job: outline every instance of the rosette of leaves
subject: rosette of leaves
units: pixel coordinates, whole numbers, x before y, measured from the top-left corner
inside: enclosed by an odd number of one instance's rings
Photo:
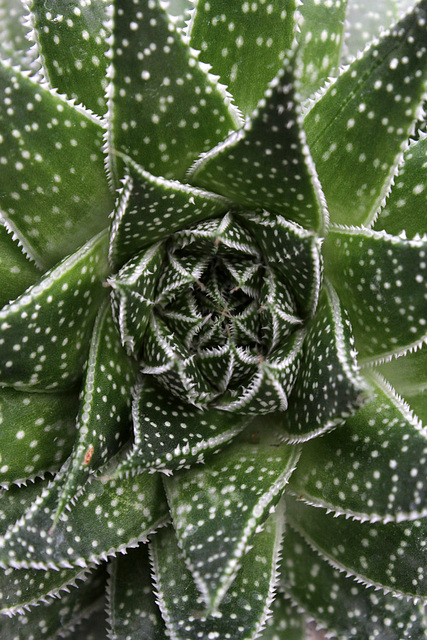
[[[364,1],[204,1],[102,0],[0,0],[1,45],[0,152],[1,182],[0,327],[1,639],[108,638],[112,640],[279,639],[304,640],[308,621],[339,640],[416,640],[426,637],[427,452],[426,341],[427,291],[426,141],[424,114],[427,68],[427,2],[385,0],[372,7]]]

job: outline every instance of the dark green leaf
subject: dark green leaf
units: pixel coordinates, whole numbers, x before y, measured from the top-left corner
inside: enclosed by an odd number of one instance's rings
[[[427,439],[426,434],[404,404],[378,376],[371,376],[369,380],[371,387],[370,399],[338,429],[320,439],[316,439],[305,444],[296,470],[291,479],[292,490],[299,496],[311,503],[363,519],[403,520],[427,515],[426,501]]]
[[[427,518],[401,523],[390,522],[386,524],[361,522],[341,516],[335,517],[321,508],[309,506],[288,496],[287,505],[287,518],[292,524],[321,554],[325,555],[336,568],[350,572],[365,584],[383,587],[386,592],[391,590],[396,594],[413,597],[416,603],[418,598],[427,598],[427,575],[425,557],[425,547],[427,543]]]
[[[247,2],[243,0],[215,0],[215,2],[198,2],[189,27],[190,45],[201,52],[200,59],[212,66],[211,72],[219,76],[221,82],[227,86],[237,105],[245,115],[250,115],[262,98],[269,83],[280,69],[287,53],[293,43],[295,27],[294,18],[295,0],[272,0],[268,2]]]
[[[349,314],[352,323],[356,346],[360,354],[360,361],[373,362],[405,352],[408,348],[421,344],[426,338],[427,288],[427,266],[426,261],[427,239],[409,240],[365,229],[349,228],[339,228],[329,233],[324,246],[325,268]]]
[[[298,57],[300,61],[299,79],[300,83],[299,92],[303,98],[307,98],[318,89],[328,77],[335,74],[339,65],[347,5],[347,0],[334,0],[330,2],[320,2],[316,0],[305,0],[299,9],[302,19],[300,23],[300,32],[297,36],[298,44]]]
[[[316,315],[308,325],[308,332],[304,342],[300,372],[289,400],[289,406],[284,414],[276,414],[278,420],[292,441],[303,441],[322,433],[343,422],[353,413],[361,402],[364,385],[359,375],[355,355],[350,323],[337,295],[329,283],[326,283],[317,308]]]
[[[152,376],[143,376],[136,389],[133,407],[134,443],[126,460],[119,465],[118,473],[133,473],[148,469],[173,470],[188,464],[203,461],[206,453],[214,451],[222,447],[249,424],[251,420],[250,416],[234,414],[212,408],[199,409],[178,399],[165,390],[153,380]]]
[[[100,601],[105,588],[105,571],[103,567],[96,571],[77,589],[72,589],[70,593],[34,608],[24,614],[10,618],[5,615],[0,615],[0,632],[2,640],[56,640],[61,637],[65,627],[77,624],[82,618],[88,615],[94,610],[99,609]]]
[[[11,226],[23,240],[41,265],[47,268],[77,248],[108,225],[108,216],[113,206],[105,175],[102,148],[104,131],[98,120],[82,109],[74,108],[62,98],[14,69],[0,64],[0,90],[3,97],[0,113],[0,147],[4,150],[1,158],[2,168],[2,209]]]
[[[78,409],[78,393],[30,393],[0,387],[0,485],[4,486],[11,482],[22,482],[29,477],[33,477],[49,470],[55,472],[70,454],[76,435],[76,417]]]
[[[424,615],[424,607],[397,598],[392,594],[383,594],[358,583],[343,573],[333,568],[308,545],[304,538],[292,529],[288,527],[285,540],[286,552],[283,562],[281,584],[293,600],[341,640],[422,640],[427,630],[427,621]]]
[[[41,272],[37,267],[24,253],[16,238],[6,228],[0,221],[0,280],[2,284],[0,294],[0,308],[18,296],[41,277]]]
[[[189,569],[206,605],[210,611],[216,610],[230,588],[248,550],[254,541],[254,536],[258,527],[274,509],[279,500],[299,457],[299,448],[291,445],[275,445],[273,432],[270,443],[262,434],[260,443],[247,444],[239,441],[213,457],[202,466],[180,472],[165,480],[166,492],[179,545],[183,552]]]
[[[1,352],[0,375],[2,384],[22,388],[33,388],[38,390],[67,389],[81,376],[87,355],[92,326],[100,303],[105,294],[102,281],[107,272],[107,237],[104,233],[97,236],[78,251],[62,261],[22,295],[0,311],[0,346]]]
[[[153,174],[171,178],[181,178],[200,153],[208,150],[238,125],[237,116],[229,107],[225,92],[207,72],[186,45],[180,33],[173,25],[165,9],[158,2],[115,0],[114,43],[110,55],[112,59],[109,110],[110,125],[109,146],[110,167],[118,184],[121,177],[120,172],[116,175],[116,151],[120,152],[131,158]]]
[[[265,208],[272,212],[283,215],[285,219],[294,221],[307,228],[318,230],[325,225],[325,215],[320,188],[301,125],[300,108],[294,94],[294,74],[288,60],[283,70],[278,74],[255,111],[244,127],[202,157],[194,166],[189,179],[193,183],[219,193],[246,207],[255,208]]]
[[[128,358],[120,343],[120,339],[112,318],[110,307],[106,303],[100,310],[95,323],[80,402],[80,411],[77,422],[78,435],[60,495],[57,517],[87,479],[88,475],[96,470],[115,454],[129,437],[131,393],[136,377],[136,362]]]
[[[326,198],[332,222],[350,225],[366,224],[372,221],[391,183],[403,149],[418,117],[425,89],[427,48],[425,44],[427,35],[427,1],[422,0],[413,12],[396,25],[384,39],[377,41],[347,68],[342,73],[310,110],[304,122],[308,142]]]
[[[97,478],[86,484],[85,491],[74,500],[72,507],[63,514],[54,526],[54,518],[61,484],[58,480],[43,489],[15,526],[11,526],[0,543],[0,563],[18,568],[69,568],[75,566],[84,568],[137,545],[139,541],[143,540],[167,519],[168,511],[159,475],[142,474],[130,479],[117,481],[106,478]]]
[[[281,546],[283,514],[280,509],[278,515],[273,515],[267,520],[263,531],[257,534],[253,548],[243,559],[242,566],[229,592],[218,613],[205,617],[204,603],[195,586],[191,574],[186,567],[183,556],[177,544],[172,528],[163,529],[153,538],[151,545],[156,586],[159,605],[169,633],[176,640],[195,640],[199,638],[221,638],[221,640],[252,640],[257,637],[264,625],[270,606],[275,586],[279,552]]]
[[[187,227],[207,218],[218,216],[226,212],[230,207],[229,201],[215,194],[177,182],[153,176],[134,163],[128,163],[126,174],[115,209],[110,241],[110,258],[114,265],[120,266],[146,246],[166,237],[181,228]]]
[[[419,139],[411,145],[404,155],[403,164],[400,168],[391,192],[379,217],[374,226],[376,230],[384,230],[393,235],[398,235],[403,231],[410,240],[417,234],[422,235],[427,235],[427,216],[425,215],[427,192],[426,178],[427,156],[427,135],[421,133]]]
[[[306,622],[305,618],[297,609],[290,600],[282,593],[277,593],[272,604],[272,615],[267,619],[265,628],[259,637],[260,640],[306,640]]]
[[[111,561],[110,569],[108,622],[110,629],[109,636],[110,640],[128,640],[129,638],[141,640],[167,640],[166,628],[157,605],[153,590],[147,545],[140,545],[135,549],[131,549],[126,556],[120,556]]]
[[[109,47],[105,39],[110,35],[107,23],[107,11],[110,4],[109,0],[100,0],[78,3],[67,0],[32,0],[31,7],[38,42],[50,83],[62,93],[82,104],[102,116],[106,110],[105,100],[107,59],[105,54]]]

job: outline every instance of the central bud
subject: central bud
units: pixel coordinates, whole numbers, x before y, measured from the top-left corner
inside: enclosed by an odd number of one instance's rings
[[[279,258],[263,254],[261,233],[267,230],[261,225],[258,234],[252,218],[228,214],[222,218],[205,221],[192,228],[177,232],[166,240],[151,247],[124,266],[115,277],[111,278],[113,306],[124,344],[140,361],[142,374],[154,376],[161,385],[173,394],[200,408],[209,406],[244,413],[266,413],[286,409],[288,395],[294,384],[299,367],[304,331],[299,311],[300,306],[284,273],[290,266],[285,253]]]

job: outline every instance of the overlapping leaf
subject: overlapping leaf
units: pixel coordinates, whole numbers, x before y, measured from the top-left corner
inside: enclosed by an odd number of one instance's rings
[[[198,155],[213,146],[238,125],[237,115],[228,107],[226,93],[198,61],[196,56],[188,47],[160,3],[139,0],[130,4],[122,0],[116,0],[113,33],[114,48],[110,55],[112,59],[110,92],[110,127],[109,144],[110,168],[116,173],[116,152],[124,153],[154,175],[161,175],[168,179],[182,177]],[[117,182],[122,176],[116,175]]]
[[[184,559],[171,528],[161,530],[152,540],[151,546],[158,602],[169,633],[175,640],[192,640],[198,638],[220,637],[225,640],[251,640],[257,637],[265,622],[273,595],[282,534],[282,519],[279,514],[271,516],[266,522],[263,532],[257,534],[253,548],[245,557],[241,568],[229,592],[229,596],[220,608],[217,614],[205,617],[204,603],[195,586],[191,575],[186,567]],[[176,590],[176,584],[180,584],[181,597]],[[244,618],[245,624],[240,623]]]
[[[294,15],[295,9],[295,0],[273,0],[269,3],[257,2],[218,0],[214,3],[199,2],[190,22],[188,32],[190,39],[190,45],[201,52],[200,59],[212,66],[212,73],[219,75],[220,81],[228,87],[237,105],[245,115],[250,115],[263,96],[268,84],[274,77],[281,67],[286,54],[293,44],[295,27]]]
[[[106,234],[102,233],[44,275],[39,281],[18,298],[0,311],[0,340],[2,359],[0,366],[0,379],[2,384],[22,388],[34,388],[39,390],[68,389],[81,376],[88,351],[88,342],[98,307],[105,294],[102,281],[108,271],[106,258],[107,242]]]
[[[202,157],[193,167],[189,178],[192,183],[217,192],[248,208],[265,208],[307,228],[318,230],[326,225],[326,216],[319,184],[301,126],[300,108],[295,97],[294,73],[289,61],[275,78],[258,107],[244,127]]]
[[[329,630],[342,640],[354,640],[360,638],[371,640],[378,638],[382,640],[410,640],[423,637],[425,630],[425,616],[424,607],[397,598],[391,594],[383,594],[356,582],[334,568],[309,546],[302,536],[289,527],[286,533],[286,554],[284,558],[280,583],[293,600]]]
[[[409,522],[367,523],[328,514],[324,509],[309,506],[287,497],[287,517],[294,527],[316,548],[330,560],[335,567],[350,572],[365,584],[379,586],[386,592],[390,591],[417,600],[421,597],[425,602],[427,595],[427,575],[425,559],[425,548],[427,537],[427,517]]]
[[[3,98],[0,113],[0,148],[5,150],[2,154],[2,210],[13,229],[25,239],[25,244],[43,267],[50,267],[66,255],[70,253],[108,225],[108,217],[112,204],[104,169],[102,147],[104,131],[98,120],[85,111],[75,108],[57,95],[20,72],[2,63],[0,67],[0,87]]]
[[[331,286],[326,283],[314,318],[308,326],[308,332],[303,346],[301,368],[286,412],[276,416],[291,441],[303,441],[322,433],[339,424],[352,414],[361,403],[364,386],[359,374],[356,360],[350,323],[337,295]]]
[[[129,163],[115,210],[110,239],[110,260],[115,265],[120,266],[146,246],[152,244],[178,230],[196,223],[203,219],[220,215],[226,212],[230,206],[229,202],[220,196],[181,183],[154,176],[133,163]]]
[[[427,436],[407,407],[386,384],[377,377],[370,377],[370,399],[337,430],[305,445],[297,468],[291,479],[291,487],[295,494],[311,503],[319,505],[363,519],[378,520],[402,520],[427,515],[426,504]]]
[[[271,443],[263,435],[260,442],[245,445],[245,440],[237,442],[215,456],[202,467],[184,470],[170,478],[165,479],[166,492],[179,545],[183,552],[188,566],[209,610],[216,610],[229,589],[248,549],[254,541],[254,533],[278,502],[298,459],[299,448],[289,445],[275,446],[273,433]]]
[[[106,77],[107,59],[105,55],[109,47],[106,41],[110,34],[107,23],[109,0],[72,3],[62,0],[30,0],[31,12],[38,43],[49,82],[61,92],[81,103],[94,112],[103,115],[107,109],[104,96],[107,82]]]
[[[75,422],[79,404],[78,393],[31,393],[0,387],[0,485],[6,486],[12,482],[23,482],[27,479],[48,471],[56,471],[70,454],[76,434]]]
[[[326,271],[335,286],[352,322],[355,343],[360,355],[360,359],[368,362],[404,352],[412,346],[421,344],[426,338],[427,289],[426,240],[421,239],[407,240],[380,232],[355,228],[338,228],[330,232],[324,246]]]
[[[17,240],[6,228],[3,224],[0,224],[0,275],[2,286],[0,293],[0,308],[17,297],[28,287],[34,284],[40,278],[41,272],[37,267],[24,253],[19,245]]]
[[[52,569],[89,566],[134,546],[141,540],[145,540],[168,516],[167,506],[162,492],[161,481],[158,475],[140,474],[134,478],[119,481],[97,478],[85,485],[85,491],[76,498],[72,507],[55,523],[55,511],[58,500],[60,487],[55,482],[41,489],[33,503],[0,540],[0,564],[17,568]]]
[[[422,0],[411,13],[395,26],[386,37],[371,46],[360,59],[355,60],[338,78],[310,110],[304,121],[308,144],[317,168],[332,222],[347,224],[366,224],[373,219],[390,185],[403,149],[418,117],[426,82],[426,65],[427,49],[425,45],[427,30],[426,22],[427,4]]]

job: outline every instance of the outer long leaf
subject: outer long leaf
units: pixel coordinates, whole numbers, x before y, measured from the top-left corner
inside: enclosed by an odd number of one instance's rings
[[[55,94],[18,71],[0,63],[0,90],[4,96],[0,111],[0,149],[6,149],[2,153],[2,209],[8,222],[32,251],[33,255],[44,268],[50,267],[108,226],[108,215],[112,207],[112,203],[104,170],[102,147],[104,130],[99,121],[82,109],[77,109]]]
[[[41,272],[34,263],[25,255],[16,238],[8,231],[4,225],[0,223],[0,278],[2,285],[0,293],[0,308],[17,297],[28,287],[34,284],[40,278]]]
[[[342,71],[336,82],[331,85],[309,112],[304,121],[308,144],[317,168],[328,206],[331,222],[349,225],[367,224],[373,219],[390,186],[403,150],[419,115],[426,83],[427,31],[426,21],[427,3],[422,0],[412,12],[392,29],[388,35],[379,42],[375,42],[365,51],[364,55]]]

